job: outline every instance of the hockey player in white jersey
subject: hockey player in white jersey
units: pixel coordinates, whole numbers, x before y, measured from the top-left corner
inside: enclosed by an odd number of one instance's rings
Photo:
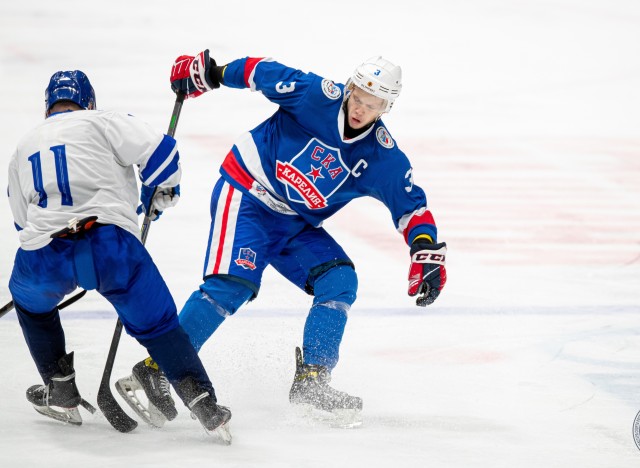
[[[207,430],[214,430],[227,422],[231,415],[229,409],[217,405],[213,386],[194,348],[179,322],[174,301],[161,275],[141,241],[136,212],[138,190],[134,165],[139,167],[142,207],[153,220],[178,201],[181,172],[176,140],[156,131],[135,117],[114,112],[97,110],[94,90],[83,71],[58,71],[51,78],[45,93],[45,120],[20,140],[9,164],[9,200],[21,246],[17,251],[9,287],[23,334],[44,385],[34,385],[27,390],[27,398],[41,414],[79,426],[83,422],[77,406],[83,401],[76,385],[72,352],[67,352],[57,303],[79,286],[87,290],[95,289],[113,305],[127,332],[137,340],[162,367],[178,395]]]
[[[306,73],[265,58],[242,58],[218,67],[207,49],[196,56],[181,56],[175,61],[171,76],[172,89],[192,98],[219,87],[248,88],[259,93],[280,107],[271,117],[238,139],[220,167],[221,177],[214,187],[211,204],[211,229],[204,263],[203,284],[191,296],[179,314],[180,321],[198,350],[225,319],[258,295],[263,272],[269,264],[299,288],[314,297],[304,328],[302,350],[296,347],[296,372],[289,396],[291,403],[310,405],[324,412],[361,411],[362,399],[337,390],[329,385],[331,372],[338,362],[340,346],[349,310],[356,298],[357,280],[354,264],[337,242],[321,226],[322,222],[357,197],[370,196],[380,200],[389,210],[394,225],[410,248],[409,296],[418,296],[417,305],[424,306],[436,300],[446,281],[445,258],[446,244],[437,240],[437,229],[423,190],[414,184],[411,165],[381,120],[382,115],[390,111],[401,90],[401,68],[380,57],[373,57],[358,66],[346,84],[337,83],[312,73]]]

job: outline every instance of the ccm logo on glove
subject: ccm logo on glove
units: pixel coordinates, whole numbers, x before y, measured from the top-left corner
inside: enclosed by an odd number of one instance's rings
[[[430,263],[442,265],[446,265],[445,264],[446,253],[436,253],[420,251],[413,255],[412,262],[415,263]]]

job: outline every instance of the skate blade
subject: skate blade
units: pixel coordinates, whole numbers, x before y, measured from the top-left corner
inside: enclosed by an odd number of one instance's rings
[[[214,436],[224,445],[231,445],[232,441],[232,437],[229,426],[229,423],[225,423],[213,431]],[[211,432],[207,431],[208,432],[211,434]]]
[[[326,424],[333,428],[350,429],[361,427],[363,423],[362,415],[360,410],[352,409],[336,409],[332,411],[327,411],[319,409],[312,405],[307,403],[294,404],[296,412],[299,416]]]
[[[162,428],[167,420],[160,410],[157,407],[147,400],[142,386],[134,375],[119,379],[115,384],[117,391],[127,403],[142,420],[148,424],[156,428]],[[148,407],[138,398],[138,392],[145,396],[144,400],[147,401]]]
[[[205,426],[201,424],[205,432],[210,436],[212,436],[215,441],[223,445],[231,445],[232,441],[232,437],[229,425],[229,420],[227,422],[213,430],[208,430]],[[192,419],[198,421],[196,414],[191,413],[190,415]]]
[[[351,429],[361,427],[363,423],[362,415],[360,410],[343,409],[341,410],[334,410],[331,412],[334,416],[334,420],[330,422],[331,427],[347,429]]]
[[[77,408],[60,408],[60,410],[56,410],[51,406],[41,406],[33,405],[35,410],[39,413],[43,415],[58,421],[69,424],[78,426],[82,424],[82,419],[80,414]]]

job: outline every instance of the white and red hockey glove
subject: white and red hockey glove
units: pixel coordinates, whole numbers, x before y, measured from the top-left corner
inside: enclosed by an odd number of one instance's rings
[[[411,258],[411,263],[409,273],[408,295],[412,297],[418,295],[416,301],[416,305],[424,307],[434,302],[439,295],[447,280],[445,265],[447,247],[445,242],[434,244],[419,238],[412,243],[410,252]]]
[[[185,55],[178,57],[172,67],[171,75],[170,79],[173,92],[185,94],[185,98],[192,98],[197,97],[206,92],[220,87],[220,83],[215,73],[211,73],[212,69],[216,66],[215,60],[209,57],[209,50],[207,49],[194,57]]]

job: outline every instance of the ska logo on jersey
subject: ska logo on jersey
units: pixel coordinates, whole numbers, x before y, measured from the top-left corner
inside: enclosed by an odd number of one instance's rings
[[[323,79],[321,85],[323,93],[329,98],[333,100],[339,99],[341,95],[341,91],[339,87],[335,85],[333,81],[327,79]]]
[[[328,146],[314,138],[307,144],[305,148],[288,162],[276,161],[276,178],[285,185],[288,199],[294,203],[304,203],[306,207],[312,210],[328,207],[328,199],[345,181],[351,172],[342,160],[339,149]]]
[[[257,254],[250,248],[240,248],[239,251],[238,257],[235,261],[235,263],[245,269],[255,270],[256,266],[255,263]]]
[[[379,143],[384,147],[389,149],[393,147],[394,146],[394,142],[387,130],[383,127],[379,127],[376,131],[376,136]]]

